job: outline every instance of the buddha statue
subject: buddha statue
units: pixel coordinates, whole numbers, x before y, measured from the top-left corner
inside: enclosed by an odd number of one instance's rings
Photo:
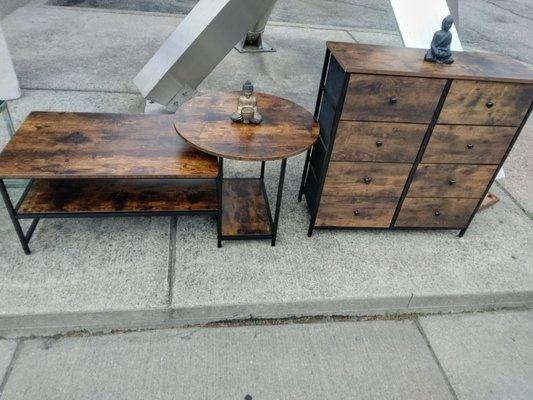
[[[232,114],[231,118],[233,122],[241,122],[247,124],[251,123],[254,124],[260,124],[262,120],[262,117],[258,111],[257,106],[257,97],[253,93],[254,87],[250,81],[246,81],[242,88],[242,93],[238,101],[238,108],[236,113]]]
[[[436,32],[433,37],[431,44],[431,47],[427,52],[424,58],[425,61],[443,64],[450,64],[454,62],[450,48],[452,37],[450,30],[454,22],[454,18],[449,14],[442,22],[442,29]]]

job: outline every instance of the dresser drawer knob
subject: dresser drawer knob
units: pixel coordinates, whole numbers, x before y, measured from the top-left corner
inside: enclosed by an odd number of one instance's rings
[[[360,210],[355,210],[354,213],[355,217],[356,216],[360,215]]]
[[[453,185],[457,182],[453,179],[449,179],[448,183],[450,184],[448,185]]]
[[[473,149],[474,148],[474,144],[468,144],[466,145],[467,149]]]
[[[438,210],[435,210],[434,213],[435,216],[440,216],[441,214],[442,213]]]
[[[379,141],[375,141],[377,142],[375,143],[377,147],[381,147],[383,144],[383,142],[378,140]]]
[[[392,105],[396,104],[398,99],[396,98],[398,97],[393,96],[391,98],[390,96],[389,103]]]
[[[373,179],[370,177],[364,177],[363,181],[365,184],[369,184],[371,183]]]
[[[486,102],[486,107],[488,108],[492,108],[494,106],[494,102],[491,100],[490,100]]]

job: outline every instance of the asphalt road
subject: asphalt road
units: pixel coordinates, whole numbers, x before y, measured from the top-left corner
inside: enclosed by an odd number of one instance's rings
[[[460,0],[460,14],[461,38],[465,46],[507,54],[526,62],[533,63],[533,0]],[[276,21],[368,29],[397,30],[389,0],[279,0],[273,12],[272,20]],[[88,7],[172,13],[186,13],[196,4],[197,0],[156,0],[148,2],[143,0],[51,0],[48,4]]]

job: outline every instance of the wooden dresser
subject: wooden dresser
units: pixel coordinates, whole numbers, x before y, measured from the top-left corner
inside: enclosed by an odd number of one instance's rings
[[[344,43],[328,42],[315,113],[320,125],[320,137],[307,155],[298,201],[305,195],[311,215],[309,237],[314,228],[424,228],[459,229],[461,237],[468,227],[531,112],[533,99],[533,70],[514,60],[500,55],[477,53],[454,53],[455,64],[441,65],[424,62],[424,50]]]

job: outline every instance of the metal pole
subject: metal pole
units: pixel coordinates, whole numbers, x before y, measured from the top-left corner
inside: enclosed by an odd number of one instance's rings
[[[246,35],[235,47],[238,51],[242,53],[253,52],[272,52],[277,51],[263,40],[263,36],[265,29],[267,23],[270,17],[273,8],[275,3],[275,0],[271,7],[256,23]]]
[[[276,206],[274,221],[273,225],[272,240],[271,245],[274,246],[276,242],[278,225],[281,206],[282,201],[282,197],[284,182],[286,167],[287,159],[283,159],[281,165],[280,177],[279,179]]]
[[[7,128],[8,133],[10,137],[14,137],[13,136],[15,132],[13,124],[8,107],[7,102],[8,101],[0,100],[0,113],[2,113],[4,118],[5,124]]]
[[[11,219],[18,237],[25,253],[28,255],[32,252],[30,250],[24,234],[21,226],[16,216],[16,213],[6,188],[3,180],[0,180],[0,191],[7,210]]]

